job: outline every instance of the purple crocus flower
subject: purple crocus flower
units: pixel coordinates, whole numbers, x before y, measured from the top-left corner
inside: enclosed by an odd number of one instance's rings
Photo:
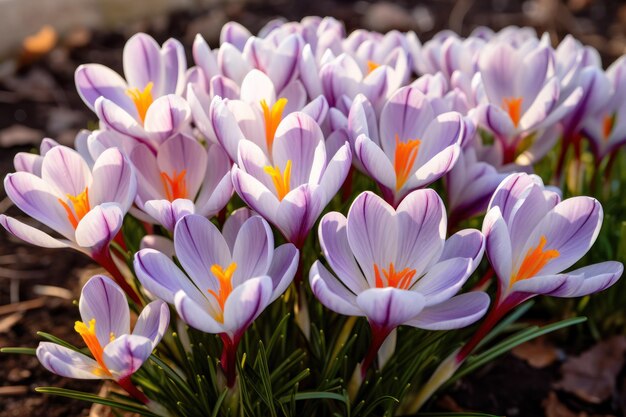
[[[130,330],[130,313],[124,292],[108,277],[101,275],[95,275],[84,285],[79,302],[81,321],[76,321],[74,328],[81,335],[92,357],[77,351],[51,342],[41,342],[36,350],[37,358],[46,369],[61,376],[80,379],[110,379],[115,381],[131,395],[150,407],[153,403],[131,382],[131,377],[148,358],[159,343],[168,327],[170,315],[168,305],[160,300],[154,301],[144,307],[135,324],[133,331]]]
[[[302,112],[296,112],[289,115],[282,121],[277,130],[270,157],[266,155],[260,147],[251,141],[243,140],[239,142],[238,164],[233,167],[232,176],[235,190],[246,204],[276,226],[288,240],[301,248],[310,230],[320,214],[337,192],[345,180],[351,165],[351,152],[347,142],[333,155],[328,155],[322,131],[314,119]]]
[[[524,138],[542,131],[558,122],[572,110],[582,95],[582,91],[579,87],[566,97],[560,97],[560,82],[552,73],[553,49],[531,41],[523,43],[517,50],[506,42],[489,43],[481,53],[478,64],[485,93],[488,104],[482,106],[476,111],[479,124],[489,130],[502,147],[502,164],[513,162],[520,150],[518,147]]]
[[[298,265],[298,250],[291,244],[284,244],[275,249],[272,231],[266,221],[259,216],[253,215],[247,210],[239,210],[226,220],[222,234],[207,218],[197,215],[187,215],[177,223],[174,232],[174,245],[177,258],[185,272],[181,271],[168,255],[152,249],[142,249],[135,256],[134,266],[139,279],[145,288],[156,296],[174,305],[181,318],[192,327],[208,333],[220,334],[224,345],[221,366],[226,375],[228,386],[232,388],[235,382],[235,365],[236,350],[243,333],[265,308],[282,294],[292,281]]]
[[[478,230],[466,229],[445,240],[447,220],[443,203],[435,191],[428,189],[411,192],[396,209],[371,192],[360,193],[350,208],[347,218],[336,212],[327,213],[320,222],[319,236],[324,256],[337,276],[332,275],[320,261],[316,261],[311,268],[309,277],[312,291],[323,305],[339,314],[367,317],[372,331],[372,344],[361,368],[363,377],[379,348],[391,331],[401,324],[431,330],[455,329],[471,324],[483,316],[489,304],[489,297],[483,292],[474,292],[455,296],[481,260],[483,249],[483,236]]]
[[[188,105],[180,95],[184,93],[186,85],[185,73],[187,65],[183,46],[178,40],[170,39],[160,47],[152,37],[143,33],[138,33],[129,39],[124,47],[123,58],[125,79],[109,68],[100,64],[86,64],[78,67],[75,74],[75,82],[79,93],[84,102],[95,111],[103,124],[109,129],[118,131],[150,146],[154,143],[160,143],[169,137],[187,126],[189,115]]]
[[[156,222],[172,232],[177,221],[186,214],[195,213],[208,217],[215,215],[226,206],[233,192],[230,174],[231,163],[227,155],[218,145],[209,144],[206,148],[193,138],[183,134],[179,134],[172,137],[159,146],[155,156],[145,145],[138,145],[133,149],[130,159],[136,169],[138,182],[136,204],[145,214],[133,212],[148,222]]]
[[[455,111],[437,115],[428,98],[415,87],[404,87],[399,90],[385,103],[380,118],[380,125],[376,128],[376,118],[372,116],[371,106],[361,99],[355,100],[350,111],[349,126],[354,143],[355,160],[359,162],[365,172],[377,182],[386,200],[395,206],[410,192],[416,189],[425,187],[440,178],[452,168],[460,152],[460,146],[466,132],[466,124],[461,115]]]
[[[54,146],[45,153],[41,162],[40,175],[35,172],[20,171],[6,175],[4,182],[5,191],[14,204],[29,216],[46,225],[61,235],[61,239],[53,237],[43,231],[4,214],[0,215],[0,223],[6,230],[23,240],[34,245],[49,248],[73,248],[90,256],[114,276],[117,282],[135,302],[139,302],[138,296],[118,270],[110,254],[109,245],[121,228],[124,216],[132,204],[135,197],[137,184],[132,166],[125,156],[117,149],[113,148],[102,153],[91,168],[75,150],[64,146]]]

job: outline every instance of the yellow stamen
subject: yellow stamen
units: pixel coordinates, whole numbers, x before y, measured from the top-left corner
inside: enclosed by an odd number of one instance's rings
[[[126,93],[131,99],[134,103],[141,121],[143,123],[148,109],[153,102],[153,98],[151,92],[153,86],[153,82],[149,82],[142,91],[135,87],[126,89]]]
[[[90,206],[87,186],[84,191],[75,196],[68,194],[67,193],[67,197],[72,205],[71,208],[66,202],[59,198],[58,201],[63,207],[67,214],[68,219],[72,225],[74,229],[76,229],[80,221],[90,210]]]
[[[290,190],[290,177],[292,164],[292,160],[288,160],[285,167],[284,172],[282,175],[279,166],[268,166],[264,167],[264,171],[270,176],[273,182],[276,189],[277,194],[279,201],[283,201],[282,200]]]
[[[411,174],[412,169],[418,153],[421,142],[419,139],[410,139],[406,142],[401,142],[397,133],[395,136],[396,141],[396,145],[394,163],[394,167],[396,175],[396,191],[400,190],[406,182]]]
[[[531,278],[535,276],[553,259],[557,258],[561,255],[558,250],[552,249],[545,250],[544,248],[547,242],[546,236],[542,235],[537,246],[528,250],[522,263],[517,272],[511,276],[510,282],[510,286],[519,281]]]
[[[215,298],[219,305],[221,310],[215,319],[223,324],[224,318],[224,307],[227,299],[233,289],[232,284],[232,277],[237,267],[237,263],[233,262],[224,270],[222,266],[217,264],[212,265],[210,270],[217,279],[219,284],[219,289],[217,293],[209,288],[208,292]]]
[[[393,287],[400,289],[408,289],[416,273],[415,269],[404,268],[402,271],[396,271],[393,263],[390,263],[389,270],[382,269],[382,273],[386,281],[385,285],[381,276],[379,267],[375,262],[374,267],[376,288]]]
[[[162,182],[168,201],[172,202],[179,198],[188,198],[188,194],[185,180],[186,170],[182,170],[179,174],[175,169],[171,178],[167,173],[163,172],[160,173],[161,178]]]
[[[89,350],[101,369],[99,371],[108,376],[112,375],[106,366],[103,359],[103,349],[96,335],[96,319],[91,319],[87,326],[84,322],[76,321],[75,324],[74,329],[83,339]],[[113,334],[111,334],[111,342],[115,338]],[[97,370],[95,373],[100,374]]]
[[[607,142],[612,132],[616,122],[616,114],[610,114],[606,116],[605,115],[603,122],[603,139]]]
[[[372,72],[380,66],[380,64],[370,60],[367,61],[368,70],[368,74]]]
[[[503,98],[503,109],[507,111],[515,127],[518,128],[521,117],[523,97],[517,97],[515,98]]]
[[[267,149],[269,154],[271,154],[275,133],[281,120],[284,109],[287,103],[287,99],[283,98],[279,98],[270,108],[265,100],[261,100],[260,104],[262,108],[264,118]]]

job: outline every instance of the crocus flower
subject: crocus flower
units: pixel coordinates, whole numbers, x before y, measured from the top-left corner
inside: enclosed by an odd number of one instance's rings
[[[90,352],[90,356],[55,343],[41,342],[36,351],[38,359],[45,368],[52,372],[65,377],[81,379],[110,379],[115,381],[131,395],[150,407],[151,402],[131,381],[131,376],[139,369],[159,343],[169,325],[169,308],[163,301],[157,300],[146,305],[137,319],[133,331],[130,330],[130,312],[124,293],[108,276],[96,275],[91,278],[82,289],[79,305],[81,321],[76,321],[74,328],[84,341]]]
[[[346,142],[331,158],[327,153],[324,137],[320,128],[313,118],[302,112],[296,112],[287,116],[278,127],[272,149],[271,158],[267,157],[260,147],[251,141],[243,140],[239,143],[238,164],[233,167],[232,174],[234,188],[246,204],[276,226],[288,240],[301,248],[313,224],[344,182],[351,165],[351,154],[349,146]]]
[[[8,231],[23,240],[34,245],[49,248],[74,248],[90,256],[115,277],[116,281],[135,302],[139,302],[139,298],[120,273],[111,257],[109,245],[121,228],[124,216],[130,208],[135,197],[137,184],[132,165],[118,149],[112,148],[102,153],[91,169],[82,157],[74,150],[64,146],[54,146],[45,153],[41,162],[40,175],[25,171],[20,171],[7,175],[4,180],[5,191],[14,204],[28,215],[60,234],[62,238],[55,238],[43,231],[4,214],[0,215],[0,223]]]
[[[238,344],[246,329],[270,303],[280,296],[292,281],[298,265],[298,250],[291,244],[284,244],[275,249],[272,231],[266,221],[259,216],[251,216],[248,210],[240,210],[226,220],[222,234],[207,218],[197,215],[188,215],[179,220],[174,230],[174,245],[177,258],[184,271],[180,270],[169,256],[153,249],[142,249],[136,254],[134,262],[135,270],[140,281],[146,289],[156,296],[175,306],[180,317],[193,328],[209,333],[220,334],[224,345],[221,364],[226,376],[228,386],[233,387],[235,380],[235,357]]]
[[[85,103],[96,112],[102,123],[108,128],[117,131],[149,145],[161,142],[187,126],[189,115],[188,104],[179,96],[185,92],[185,72],[187,67],[184,49],[178,40],[168,39],[161,48],[151,36],[139,32],[128,40],[123,50],[123,60],[125,79],[109,68],[100,64],[86,64],[78,67],[75,74],[75,81],[78,92]]]
[[[396,209],[371,192],[360,193],[350,208],[347,218],[337,212],[328,213],[322,218],[319,228],[320,243],[325,257],[336,276],[330,273],[320,261],[316,261],[311,268],[309,277],[312,291],[323,305],[339,314],[367,317],[372,331],[371,347],[361,367],[363,377],[382,343],[393,329],[402,324],[430,330],[454,329],[467,326],[482,317],[490,303],[486,293],[476,292],[455,296],[479,263],[483,252],[483,235],[477,230],[462,230],[445,241],[447,219],[443,203],[435,191],[428,189],[411,192]]]
[[[377,182],[386,200],[395,206],[410,192],[416,189],[425,187],[440,178],[452,168],[460,152],[460,145],[465,135],[466,125],[460,113],[452,112],[436,115],[427,97],[415,87],[404,87],[397,91],[384,106],[380,118],[380,125],[376,127],[376,119],[368,116],[368,111],[362,100],[355,100],[350,111],[349,122],[352,137],[356,137],[354,144],[354,155],[365,171],[369,175]]]
[[[212,217],[225,207],[233,193],[232,182],[230,176],[231,163],[227,155],[218,145],[209,144],[206,148],[193,138],[183,134],[179,134],[172,137],[159,146],[155,156],[145,145],[137,145],[129,157],[136,168],[138,182],[136,203],[139,209],[148,215],[144,220],[158,223],[172,232],[178,219],[186,214],[195,213],[208,217]]]
[[[551,65],[553,51],[550,47],[539,45],[535,42],[527,42],[516,49],[503,41],[486,46],[481,53],[478,63],[485,94],[488,104],[482,106],[477,112],[478,123],[490,131],[503,148],[503,164],[513,162],[519,151],[518,147],[525,138],[542,131],[558,122],[572,110],[582,95],[582,90],[578,88],[566,97],[561,97],[559,80],[552,74]]]

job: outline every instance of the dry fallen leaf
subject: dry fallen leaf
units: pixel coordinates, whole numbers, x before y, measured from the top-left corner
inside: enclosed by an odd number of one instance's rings
[[[562,378],[555,387],[574,394],[584,401],[595,404],[601,403],[609,399],[615,390],[617,376],[624,365],[624,354],[626,350],[626,336],[622,335],[600,342],[579,356],[569,358],[561,368]]]
[[[25,53],[30,55],[39,56],[47,53],[55,47],[58,37],[56,30],[52,27],[48,25],[45,25],[35,34],[25,38],[23,42],[23,48]]]
[[[523,360],[533,367],[540,369],[552,364],[558,359],[558,351],[553,345],[547,342],[545,338],[538,338],[522,344],[516,347],[512,350],[512,354],[518,358]]]
[[[578,417],[578,415],[561,403],[558,397],[554,391],[551,391],[548,396],[543,402],[543,405],[545,412],[546,417]]]

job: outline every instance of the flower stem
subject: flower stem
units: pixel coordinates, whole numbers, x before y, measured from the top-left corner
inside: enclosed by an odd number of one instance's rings
[[[220,360],[220,365],[225,375],[228,388],[231,389],[234,387],[236,380],[236,353],[239,342],[239,338],[235,336],[232,340],[226,333],[221,333],[220,336],[223,343],[223,348]]]
[[[367,372],[377,355],[378,351],[385,340],[390,333],[394,329],[385,327],[378,326],[372,323],[370,323],[372,338],[369,349],[361,365],[361,379],[364,380]]]
[[[130,286],[123,275],[122,275],[114,261],[108,248],[107,248],[93,255],[93,259],[111,274],[116,283],[118,284],[131,300],[139,306],[143,306],[143,303],[137,292]]]
[[[150,401],[143,392],[142,392],[132,383],[130,375],[129,375],[117,380],[118,385],[126,391],[133,397],[144,404],[148,404]]]

